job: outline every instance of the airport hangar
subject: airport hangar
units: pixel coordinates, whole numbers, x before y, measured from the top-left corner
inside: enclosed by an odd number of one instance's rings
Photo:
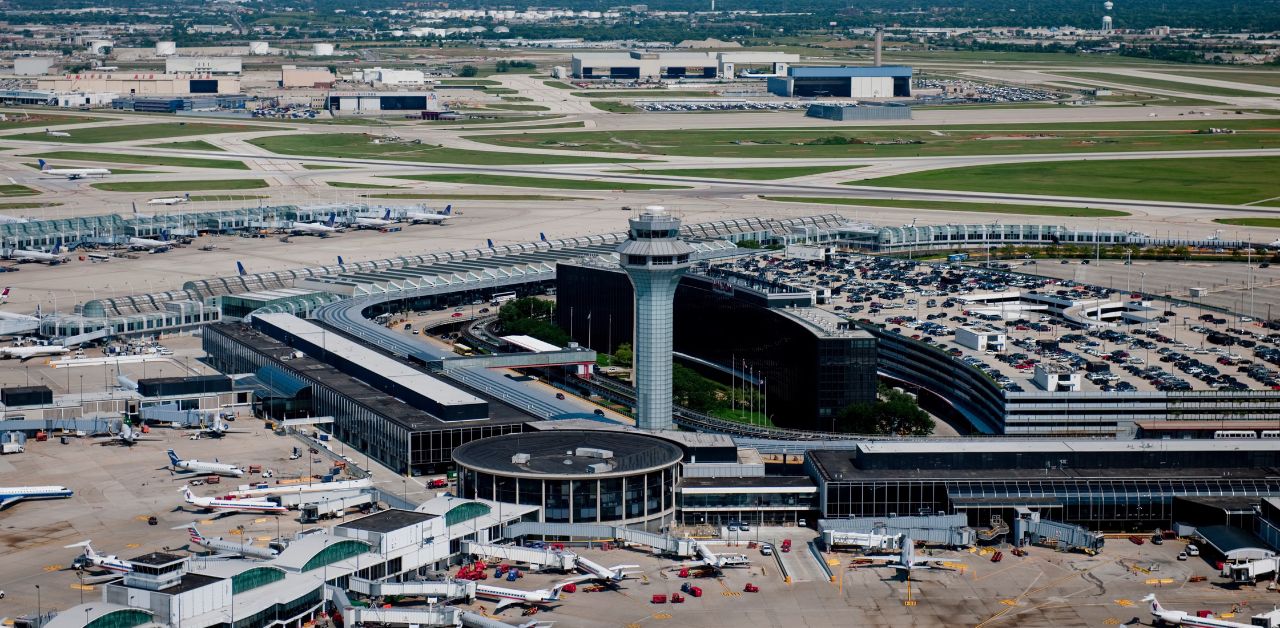
[[[773,52],[662,52],[643,50],[634,50],[627,52],[598,52],[576,53],[572,55],[572,76],[577,79],[606,79],[655,81],[663,79],[695,78],[699,79],[734,78],[736,70],[746,67],[768,67],[767,71],[753,74],[759,77],[784,75],[792,64],[799,62],[799,55]]]
[[[772,94],[784,97],[866,98],[909,98],[912,94],[911,80],[914,70],[908,66],[791,66],[782,75],[768,78],[768,91]]]

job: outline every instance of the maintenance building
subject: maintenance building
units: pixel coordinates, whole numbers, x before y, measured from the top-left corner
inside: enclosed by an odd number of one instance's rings
[[[768,91],[774,95],[786,97],[855,98],[906,98],[911,96],[911,81],[914,70],[908,66],[797,66],[787,68],[785,75],[768,78]]]

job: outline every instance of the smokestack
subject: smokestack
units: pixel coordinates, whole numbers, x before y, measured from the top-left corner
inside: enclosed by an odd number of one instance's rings
[[[878,67],[882,65],[882,54],[883,34],[883,30],[881,27],[877,27],[875,31],[874,50],[874,66]]]

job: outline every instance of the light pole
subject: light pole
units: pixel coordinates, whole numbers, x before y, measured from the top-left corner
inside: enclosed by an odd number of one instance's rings
[[[37,625],[41,626],[43,625],[42,616],[42,610],[41,589],[40,585],[34,585],[36,590],[37,596]]]

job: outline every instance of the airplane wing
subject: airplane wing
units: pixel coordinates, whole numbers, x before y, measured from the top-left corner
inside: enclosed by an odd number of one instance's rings
[[[19,501],[23,498],[20,496],[12,496],[0,501],[0,511]]]
[[[598,577],[593,575],[577,575],[558,582],[556,586],[562,586],[568,584],[575,584],[598,579]]]

